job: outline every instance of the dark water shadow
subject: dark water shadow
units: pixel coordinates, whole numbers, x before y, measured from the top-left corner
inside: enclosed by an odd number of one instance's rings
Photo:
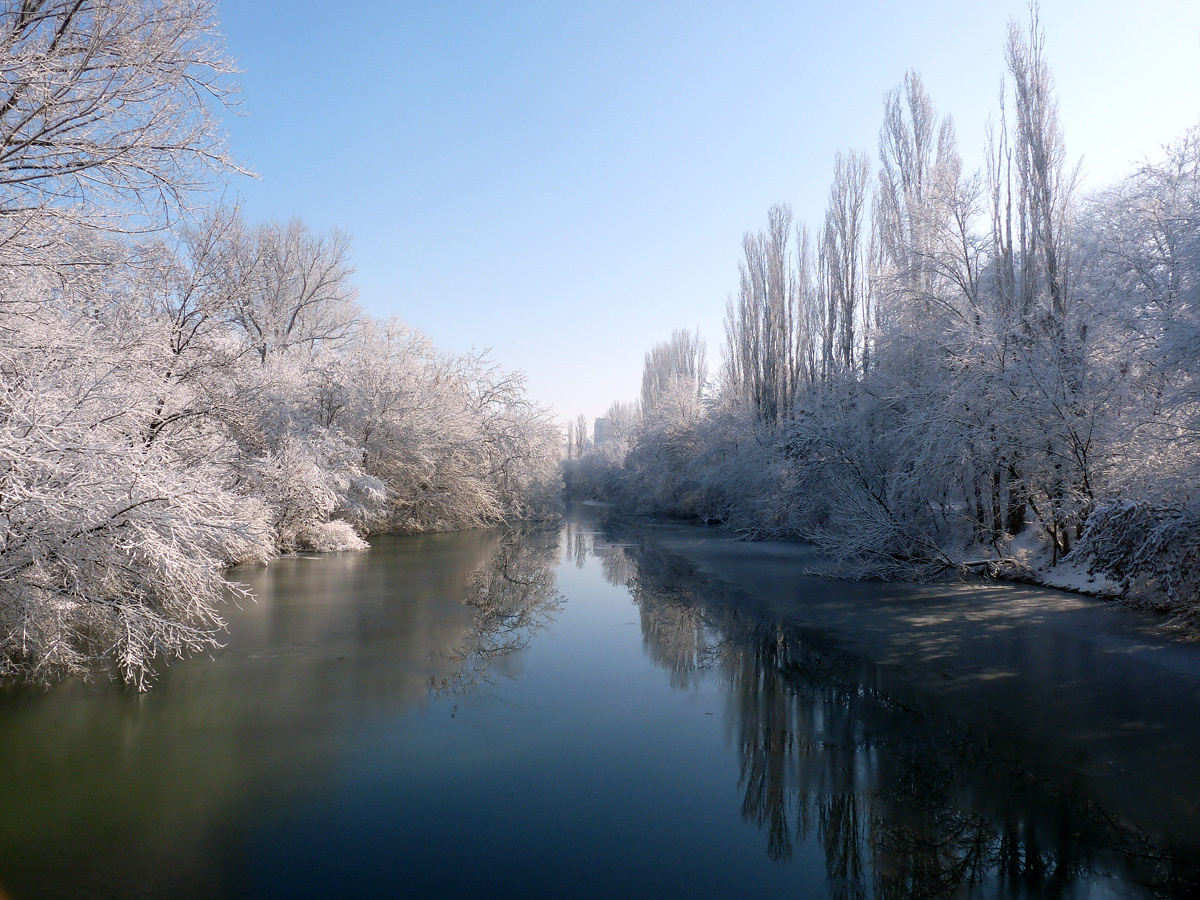
[[[646,653],[680,689],[711,678],[722,683],[729,739],[739,752],[743,818],[764,831],[764,851],[773,859],[784,863],[807,841],[820,846],[830,895],[837,898],[1052,897],[1110,896],[1197,896],[1200,876],[1200,832],[1181,842],[1147,834],[1088,794],[1086,781],[1056,762],[1047,766],[1043,744],[999,723],[991,728],[965,722],[944,710],[943,705],[891,671],[843,649],[835,638],[793,622],[656,543],[653,526],[612,516],[595,523],[594,551],[608,581],[628,588],[638,608]]]

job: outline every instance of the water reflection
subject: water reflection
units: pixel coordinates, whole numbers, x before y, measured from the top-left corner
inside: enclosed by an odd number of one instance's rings
[[[672,685],[686,687],[693,683],[700,673],[734,657],[725,634],[717,625],[706,618],[701,600],[695,592],[701,583],[673,577],[682,570],[670,557],[645,549],[638,551],[636,561],[632,545],[600,550],[603,555],[615,559],[603,567],[607,577],[624,577],[639,611],[643,639],[651,659],[670,673]]]
[[[866,663],[828,639],[689,566],[653,529],[604,528],[577,516],[560,532],[499,530],[379,540],[369,554],[285,559],[246,574],[262,600],[233,614],[226,651],[170,668],[148,696],[104,682],[0,693],[0,882],[16,897],[269,897],[322,896],[617,897],[832,896],[837,898],[1183,896],[1195,891],[1196,854],[1137,833],[1090,798],[1086,781],[1049,767],[1013,729],[964,725],[890,670]],[[714,545],[688,531],[704,554]]]
[[[444,690],[464,691],[490,673],[548,622],[562,600],[555,587],[557,534],[483,530],[458,534],[379,539],[369,553],[286,558],[237,574],[252,585],[260,600],[230,611],[228,646],[214,656],[172,664],[148,695],[103,680],[63,683],[50,690],[16,686],[0,692],[0,770],[6,778],[0,797],[0,884],[18,898],[243,896],[239,840],[253,846],[266,811],[327,802],[350,758],[377,746],[378,735],[414,714]],[[397,766],[384,755],[381,772]]]
[[[526,648],[535,634],[549,626],[565,601],[557,586],[554,570],[559,562],[557,533],[546,529],[527,530],[516,528],[504,533],[491,560],[472,575],[470,591],[462,602],[473,611],[473,623],[465,642],[446,653],[446,658],[458,664],[449,675],[430,676],[430,689],[439,694],[465,692],[480,683],[493,681],[496,664],[508,656]]]
[[[720,681],[726,702],[728,735],[739,756],[743,818],[765,832],[765,851],[771,859],[785,863],[806,843],[820,849],[830,895],[839,899],[967,896],[1058,897],[1091,896],[1116,880],[1122,895],[1193,895],[1200,867],[1196,852],[1160,845],[1077,793],[1079,785],[1039,771],[1036,748],[1009,752],[1016,743],[957,723],[878,668],[843,652],[818,635],[775,617],[756,614],[741,595],[653,545],[653,533],[610,522],[594,550],[606,579],[629,590],[638,608],[647,655],[682,689],[708,677]]]

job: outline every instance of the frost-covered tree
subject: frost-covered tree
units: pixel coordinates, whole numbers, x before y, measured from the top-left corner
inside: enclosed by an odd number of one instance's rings
[[[1200,540],[1200,400],[1200,303],[1200,130],[1193,128],[1168,148],[1161,160],[1147,163],[1127,179],[1092,199],[1081,218],[1078,283],[1091,301],[1102,340],[1095,342],[1098,369],[1108,374],[1110,400],[1097,422],[1105,447],[1095,504],[1075,555],[1119,583],[1137,602],[1194,614],[1200,603],[1200,563],[1194,550]]]
[[[828,280],[828,301],[830,333],[834,341],[826,366],[838,366],[845,373],[853,373],[857,367],[867,368],[869,359],[869,344],[873,325],[867,287],[867,267],[865,243],[868,227],[867,191],[871,165],[867,155],[854,151],[844,154],[839,151],[835,159],[834,179],[831,185],[821,248]]]
[[[698,500],[695,482],[690,478],[698,445],[696,428],[702,418],[702,399],[707,381],[706,348],[697,331],[675,330],[670,339],[654,346],[645,356],[640,404],[642,415],[641,426],[635,434],[625,465],[629,479],[629,496],[642,508],[661,504],[673,512],[696,513]]]
[[[233,164],[214,110],[232,97],[231,65],[216,30],[216,5],[210,0],[10,0],[0,6],[0,52],[5,64],[0,99],[0,261],[5,265],[77,265],[81,249],[69,236],[80,228],[147,227],[161,221],[170,211],[190,204],[190,192],[224,174]]]
[[[627,448],[641,422],[642,415],[639,405],[634,402],[614,401],[605,412],[604,417],[608,423],[611,442],[618,448]]]
[[[952,118],[939,119],[918,72],[907,72],[902,84],[887,94],[879,140],[880,165],[873,209],[873,224],[877,249],[876,292],[887,313],[880,309],[884,319],[910,330],[956,309],[953,288],[972,294],[971,254],[956,246],[969,229],[969,211],[962,209],[956,190],[961,167]],[[956,263],[965,255],[966,279],[946,276],[959,270]]]
[[[71,312],[71,303],[46,307],[43,286],[9,280],[6,285],[36,299],[7,309],[6,324],[20,329],[4,333],[0,351],[0,520],[0,673],[43,679],[66,672],[83,671],[96,657],[110,658],[127,681],[143,686],[155,658],[214,646],[220,603],[231,589],[220,574],[224,565],[265,559],[271,545],[264,505],[240,490],[226,463],[237,449],[221,430],[195,419],[186,426],[162,427],[163,351],[153,331],[115,311],[104,319]]]
[[[209,0],[14,0],[0,3],[0,487],[0,675],[45,680],[107,662],[129,683],[145,687],[158,660],[216,646],[224,599],[243,592],[222,575],[231,564],[260,561],[281,550],[362,548],[368,531],[460,527],[552,513],[559,483],[557,433],[546,412],[528,399],[520,375],[503,372],[483,356],[445,355],[398,322],[375,323],[355,305],[348,239],[335,231],[320,235],[300,222],[249,224],[236,208],[206,207],[199,191],[233,169],[216,115],[234,88]]]
[[[648,415],[609,495],[639,506],[717,518],[753,536],[803,536],[816,541],[842,574],[921,578],[953,568],[1028,572],[1035,559],[1052,567],[1078,546],[1070,560],[1106,574],[1131,598],[1178,610],[1196,608],[1197,483],[1200,478],[1200,330],[1195,313],[1200,273],[1200,143],[1193,132],[1123,182],[1081,202],[1067,157],[1036,3],[1026,25],[1011,24],[1003,53],[1007,78],[983,173],[964,173],[950,119],[939,119],[918,75],[911,73],[885,98],[878,177],[868,211],[866,157],[840,156],[814,261],[785,206],[770,210],[767,231],[744,237],[739,295],[728,306],[722,378],[696,414],[663,429]]]
[[[37,0],[0,5],[0,45],[5,75],[0,98],[0,427],[0,501],[5,507],[0,537],[0,673],[40,678],[81,669],[98,656],[110,659],[127,680],[142,685],[155,657],[210,647],[220,622],[218,605],[228,588],[219,571],[231,562],[263,558],[269,544],[262,505],[239,491],[222,464],[233,448],[221,432],[194,418],[185,428],[179,410],[196,406],[183,372],[196,364],[200,327],[186,305],[147,305],[133,247],[112,238],[112,232],[151,228],[189,204],[193,191],[231,167],[214,109],[229,98],[228,63],[215,29],[215,7],[201,0]],[[172,293],[159,279],[159,299]]]
[[[698,333],[676,329],[668,341],[657,344],[645,355],[640,400],[643,420],[652,420],[661,416],[675,417],[690,415],[698,403],[707,380],[706,348]]]
[[[727,306],[725,326],[726,337],[724,378],[726,388],[738,392],[766,422],[773,423],[788,416],[804,377],[805,335],[801,292],[802,282],[793,268],[790,250],[793,214],[788,206],[774,206],[768,213],[768,230],[764,233],[746,234],[743,239],[743,260],[740,264],[740,288],[736,303],[731,297]]]
[[[348,337],[359,313],[355,301],[357,292],[350,280],[354,270],[349,260],[349,238],[335,230],[325,234],[316,234],[303,222],[294,218],[286,223],[270,222],[257,227],[241,241],[235,277],[245,287],[233,295],[229,318],[264,364],[270,355],[284,353],[298,346],[311,351],[323,344],[336,343]]]
[[[574,443],[573,452],[575,457],[581,457],[587,449],[589,445],[588,430],[588,424],[586,416],[581,413],[575,419],[573,432],[574,438]]]

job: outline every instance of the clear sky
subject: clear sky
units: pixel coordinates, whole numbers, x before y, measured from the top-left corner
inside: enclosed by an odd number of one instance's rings
[[[790,202],[800,220],[820,224],[837,148],[876,150],[884,94],[911,68],[920,72],[939,112],[953,114],[967,166],[981,164],[985,120],[996,111],[1007,18],[1028,19],[1025,0],[894,2],[592,2],[363,2],[342,6],[314,0],[223,0],[222,13],[228,47],[244,69],[242,116],[229,120],[234,152],[261,177],[234,183],[251,219],[300,217],[316,228],[350,232],[361,302],[372,315],[398,315],[453,352],[487,348],[501,365],[526,372],[531,395],[566,418],[601,415],[611,400],[636,397],[644,352],[676,328],[701,328],[712,366],[719,360],[725,299],[735,290],[742,232],[762,228],[771,203]],[[1043,0],[1041,12],[1069,153],[1082,158],[1088,186],[1109,182],[1200,119],[1200,2],[1193,0]]]

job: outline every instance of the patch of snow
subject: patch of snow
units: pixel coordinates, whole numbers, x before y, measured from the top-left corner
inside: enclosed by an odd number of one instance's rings
[[[1118,584],[1100,574],[1089,571],[1088,566],[1066,560],[1051,566],[1051,554],[1049,537],[1039,525],[1028,525],[1022,532],[1011,540],[1007,549],[1007,555],[1012,561],[1010,570],[1001,574],[1012,579],[1100,598],[1118,598],[1121,592]]]

